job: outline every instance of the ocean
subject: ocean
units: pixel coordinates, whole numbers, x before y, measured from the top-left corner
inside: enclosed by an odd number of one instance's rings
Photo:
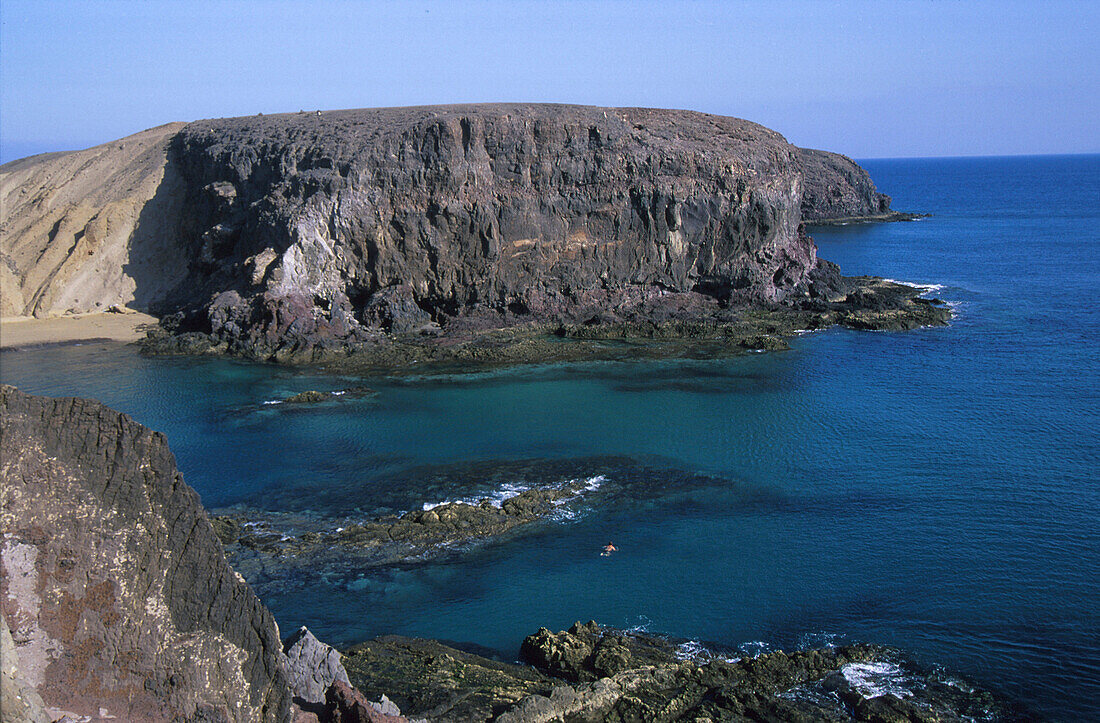
[[[99,342],[6,352],[0,357],[0,379],[34,393],[93,397],[166,434],[185,476],[210,509],[294,511],[326,520],[353,520],[453,499],[509,494],[537,482],[584,478],[592,489],[586,507],[502,540],[416,564],[370,571],[327,566],[289,578],[256,579],[256,588],[286,632],[305,623],[323,640],[344,646],[385,632],[473,643],[513,659],[523,638],[543,625],[558,631],[579,620],[673,636],[715,648],[748,652],[860,640],[900,647],[924,665],[939,665],[1020,702],[1037,716],[1060,720],[1100,718],[1100,303],[1100,156],[867,160],[862,162],[897,210],[933,213],[922,221],[811,229],[821,254],[848,274],[873,274],[922,285],[956,309],[951,326],[896,333],[834,329],[798,336],[788,351],[719,360],[593,363],[521,367],[472,375],[416,371],[361,380],[223,359],[143,358],[130,347]],[[342,390],[362,383],[379,395],[303,406],[270,403],[305,389]],[[609,558],[597,553],[610,539],[620,550]]]

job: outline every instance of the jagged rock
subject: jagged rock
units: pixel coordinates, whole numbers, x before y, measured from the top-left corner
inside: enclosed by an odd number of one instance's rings
[[[332,723],[407,723],[407,719],[403,717],[395,704],[383,695],[380,703],[369,701],[363,694],[346,682],[338,681],[330,686],[326,693],[326,714]]]
[[[0,710],[4,723],[51,723],[52,718],[46,710],[45,705],[37,690],[26,682],[21,675],[17,651],[4,616],[0,614]]]
[[[340,652],[320,641],[304,626],[284,642],[285,664],[284,669],[291,694],[296,698],[307,703],[318,704],[325,702],[325,691],[335,682],[349,683],[347,674],[341,662]]]
[[[406,284],[398,284],[376,291],[370,298],[363,310],[361,315],[364,323],[371,326],[376,326],[393,333],[406,333],[420,329],[432,321],[431,316],[417,304],[412,287]]]
[[[674,646],[656,638],[624,634],[617,631],[602,631],[594,621],[583,623],[578,621],[567,631],[553,633],[544,627],[523,641],[520,652],[521,658],[550,675],[573,682],[585,682],[613,676],[625,670],[665,663],[674,659]]]
[[[3,451],[0,473],[0,611],[10,627],[24,680],[36,689],[47,706],[83,716],[117,715],[120,720],[176,720],[285,721],[289,715],[290,696],[279,662],[281,648],[274,620],[243,580],[230,568],[195,492],[182,480],[163,436],[98,403],[88,400],[35,398],[7,385],[0,387]]]

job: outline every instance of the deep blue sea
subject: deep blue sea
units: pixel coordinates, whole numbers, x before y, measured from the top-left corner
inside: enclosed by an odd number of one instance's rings
[[[0,377],[31,392],[94,397],[167,434],[185,476],[211,508],[243,506],[343,519],[507,489],[544,477],[597,479],[590,509],[507,540],[419,566],[375,571],[317,569],[303,578],[258,587],[285,632],[306,623],[323,639],[343,645],[388,632],[474,643],[514,656],[523,637],[542,626],[560,630],[579,618],[749,650],[856,640],[894,645],[1023,702],[1037,715],[1059,720],[1100,719],[1100,259],[1100,156],[870,160],[863,163],[897,209],[935,214],[922,221],[811,230],[823,255],[845,271],[938,286],[932,293],[952,303],[958,318],[948,327],[893,334],[832,330],[799,336],[790,351],[715,361],[576,364],[522,368],[477,375],[424,375],[355,380],[222,360],[144,359],[125,346],[96,343],[4,353]],[[381,392],[376,399],[342,399],[305,409],[265,403],[304,389],[341,389],[361,382]],[[596,554],[609,539],[620,551],[608,559]]]

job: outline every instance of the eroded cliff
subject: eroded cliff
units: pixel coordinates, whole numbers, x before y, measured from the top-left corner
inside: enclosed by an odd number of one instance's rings
[[[386,347],[394,336],[444,336],[453,341],[468,333],[525,326],[543,332],[584,324],[584,335],[646,336],[714,336],[713,326],[745,320],[727,309],[823,310],[818,302],[841,303],[857,288],[817,255],[801,221],[885,209],[889,204],[858,166],[842,156],[795,148],[774,132],[747,121],[686,111],[535,104],[490,104],[316,112],[202,121],[158,129],[89,151],[28,159],[2,167],[4,314],[45,314],[96,309],[121,302],[162,315],[169,333],[149,348],[172,351],[229,353],[265,359],[308,361]],[[736,346],[769,330],[738,327]],[[424,354],[406,349],[381,361]],[[853,301],[842,312],[865,309]]]
[[[181,215],[182,185],[167,157],[169,142],[185,124],[174,122],[83,151],[48,154],[15,161],[0,167],[0,317],[35,316],[102,311],[115,304],[145,310],[163,299],[169,289],[179,281],[179,269],[187,266],[186,250],[179,245],[178,226]]]
[[[21,680],[51,708],[97,719],[113,716],[120,720],[284,721],[289,718],[290,695],[280,663],[281,648],[275,621],[242,578],[229,567],[196,493],[182,480],[163,436],[96,402],[72,398],[46,399],[5,386],[0,387],[0,416],[3,433],[0,478],[0,611],[15,643]]]

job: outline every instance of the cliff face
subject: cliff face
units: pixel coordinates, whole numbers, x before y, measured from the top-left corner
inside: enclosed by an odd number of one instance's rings
[[[228,564],[195,492],[182,481],[163,436],[92,400],[36,398],[4,385],[0,390],[3,437],[2,468],[0,472],[0,573],[0,606],[17,651],[22,681],[36,689],[48,707],[99,719],[102,709],[121,720],[277,721],[289,717],[290,695],[278,661],[281,649],[273,617]]]
[[[821,150],[797,148],[798,163],[803,172],[803,192],[801,207],[803,220],[810,222],[829,220],[880,216],[890,213],[891,197],[878,191],[866,171],[846,156]]]
[[[798,232],[801,178],[790,146],[778,134],[746,121],[688,112],[544,105],[488,105],[370,110],[244,118],[192,123],[177,136],[172,153],[189,190],[185,235],[192,247],[191,289],[201,289],[202,312],[215,333],[280,336],[294,323],[346,337],[361,327],[408,327],[485,309],[547,317],[597,296],[612,304],[660,290],[687,293],[701,284],[754,301],[778,301],[803,282],[816,261],[812,244]]]
[[[200,332],[182,348],[281,358],[300,352],[358,349],[390,334],[495,328],[526,323],[580,323],[606,312],[645,323],[662,323],[671,315],[712,323],[716,306],[800,305],[809,297],[844,298],[835,268],[819,262],[812,241],[800,231],[802,220],[874,215],[890,206],[860,167],[841,155],[795,148],[775,132],[743,120],[684,111],[529,104],[496,104],[315,112],[204,121],[163,127],[85,151],[25,159],[0,167],[4,209],[0,218],[0,274],[4,316],[91,311],[119,303],[160,314],[175,333]]]

